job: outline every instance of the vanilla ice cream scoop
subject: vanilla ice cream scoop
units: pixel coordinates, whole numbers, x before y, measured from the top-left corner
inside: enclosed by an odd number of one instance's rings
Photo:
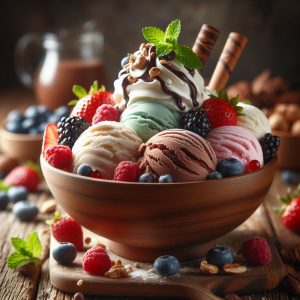
[[[255,106],[244,103],[238,103],[238,107],[239,106],[243,107],[242,114],[238,116],[238,120],[237,125],[246,129],[250,131],[258,140],[262,138],[266,133],[271,133],[271,127],[268,119],[262,111],[256,107]]]
[[[109,121],[103,121],[92,126],[82,133],[75,143],[72,149],[74,161],[74,170],[75,174],[80,164],[88,164],[94,169],[99,170],[105,179],[113,179],[114,170],[118,163],[125,160],[134,160],[137,155],[138,149],[142,142],[141,140],[133,130],[121,123]]]
[[[200,107],[205,97],[206,93],[204,89],[204,81],[198,70],[189,70],[175,59],[162,59],[156,56],[155,46],[148,44],[130,56],[130,62],[120,71],[118,79],[114,83],[115,90],[114,93],[114,98],[125,102],[127,107],[141,99],[150,99],[175,108],[180,111],[186,111],[194,107]]]

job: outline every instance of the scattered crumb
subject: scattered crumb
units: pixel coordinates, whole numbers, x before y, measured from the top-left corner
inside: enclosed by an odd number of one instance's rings
[[[84,241],[86,243],[84,244],[88,244],[87,245],[91,243],[91,238],[90,237],[86,237]]]
[[[41,205],[40,212],[43,213],[47,214],[51,213],[54,213],[56,211],[57,205],[55,200],[53,199],[51,199],[46,201]]]
[[[76,285],[78,286],[82,286],[84,281],[81,279],[79,280],[78,280]]]

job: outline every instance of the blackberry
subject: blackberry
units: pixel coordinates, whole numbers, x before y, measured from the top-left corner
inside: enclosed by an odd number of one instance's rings
[[[181,121],[181,125],[183,129],[191,131],[199,135],[205,139],[208,135],[211,129],[211,125],[208,118],[207,113],[206,111],[202,110],[190,110],[182,117]]]
[[[276,153],[279,148],[280,142],[280,138],[277,136],[273,136],[271,133],[267,133],[264,137],[259,140],[260,143],[262,148],[264,161],[265,164],[270,161],[275,157]]]
[[[75,116],[71,116],[69,117],[63,117],[57,124],[58,128],[57,130],[59,135],[58,144],[67,146],[71,148],[71,150],[75,142],[83,131],[85,131],[90,125],[87,121],[80,117]]]

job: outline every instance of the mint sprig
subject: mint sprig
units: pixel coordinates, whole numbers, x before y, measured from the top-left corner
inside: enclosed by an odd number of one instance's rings
[[[11,243],[15,250],[7,259],[7,264],[9,268],[14,269],[15,269],[22,266],[32,262],[36,265],[40,260],[40,256],[42,251],[42,247],[37,232],[32,232],[34,233],[29,234],[26,240],[18,237],[12,237],[11,239]]]
[[[156,46],[156,53],[158,57],[164,56],[174,51],[176,56],[176,60],[183,64],[186,68],[191,69],[198,69],[202,68],[202,63],[196,54],[192,50],[190,47],[183,45],[178,45],[178,40],[181,30],[181,21],[177,19],[173,21],[169,24],[164,32],[161,28],[155,27],[146,27],[142,29],[142,33],[144,38],[150,43]]]

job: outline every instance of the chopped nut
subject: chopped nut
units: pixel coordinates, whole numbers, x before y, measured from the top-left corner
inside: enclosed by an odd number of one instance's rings
[[[128,59],[129,63],[133,63],[135,60],[136,59],[134,55],[132,54],[128,54]]]
[[[57,205],[55,200],[53,199],[49,200],[48,200],[43,203],[40,209],[40,212],[43,213],[54,213],[56,211]]]
[[[84,241],[86,245],[87,244],[90,244],[91,240],[91,238],[90,237],[86,237]]]
[[[200,269],[202,273],[209,274],[217,274],[219,272],[219,268],[217,266],[210,264],[208,264],[206,260],[202,260],[204,261],[201,261],[200,265]]]
[[[147,61],[146,57],[141,55],[140,56],[139,55],[133,64],[133,67],[137,69],[141,69],[146,65]]]
[[[152,67],[149,71],[149,75],[152,77],[156,77],[160,75],[160,69],[156,67]]]
[[[118,268],[123,267],[122,261],[119,259],[118,259],[113,263],[115,264],[111,267],[115,268]]]
[[[130,75],[127,77],[129,82],[131,83],[135,83],[137,80],[137,78],[131,75]]]
[[[147,48],[143,48],[142,52],[141,52],[143,56],[147,57],[148,55],[148,49]]]
[[[124,266],[124,267],[128,273],[132,272],[133,270],[132,266],[129,264],[127,265]]]
[[[128,273],[126,269],[123,266],[122,268],[118,268],[112,269],[112,268],[108,271],[105,273],[105,276],[110,278],[112,279],[123,278],[128,277]]]
[[[248,269],[244,266],[237,263],[233,264],[225,264],[223,267],[223,268],[226,273],[233,274],[238,274],[245,273],[247,270]]]
[[[82,286],[83,284],[83,280],[81,279],[77,281],[76,285],[78,286]]]
[[[167,60],[160,60],[159,62],[161,63],[159,64],[171,66],[172,64],[172,62]]]
[[[143,51],[144,48],[145,50],[146,44],[145,43],[141,43],[140,47],[139,48],[139,52],[142,53]]]
[[[134,265],[135,268],[141,268],[141,264],[139,262],[135,262]]]

